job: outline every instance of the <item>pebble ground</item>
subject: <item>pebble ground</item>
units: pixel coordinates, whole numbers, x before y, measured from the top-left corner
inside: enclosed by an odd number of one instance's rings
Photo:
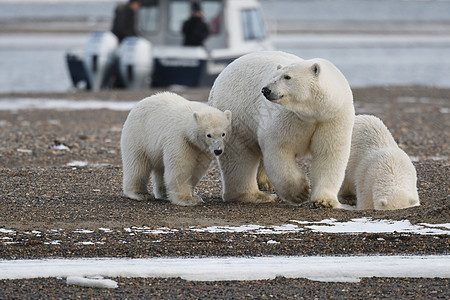
[[[441,224],[450,222],[449,194],[450,90],[421,87],[375,87],[354,90],[356,113],[374,114],[384,121],[401,147],[413,158],[418,174],[418,185],[421,207],[392,211],[353,211],[314,207],[307,203],[295,208],[280,202],[268,205],[252,205],[236,203],[222,203],[221,198],[221,180],[217,167],[214,163],[196,190],[205,202],[202,206],[186,208],[175,206],[161,200],[138,202],[121,197],[120,131],[128,112],[105,110],[90,110],[72,111],[38,110],[0,111],[0,228],[13,230],[15,234],[0,232],[0,259],[59,257],[144,257],[308,255],[392,255],[449,254],[448,234],[436,236],[398,233],[330,234],[307,231],[278,234],[230,233],[201,233],[188,230],[191,226],[198,227],[255,224],[269,228],[274,225],[289,224],[292,220],[315,221],[332,218],[343,221],[364,217],[376,219],[408,220],[413,224],[427,223]],[[0,280],[0,299],[79,298],[191,298],[196,299],[253,298],[259,299],[274,298],[372,298],[376,299],[397,298],[450,299],[449,279],[377,278],[364,278],[358,283],[317,282],[304,279],[280,279],[261,281],[191,282],[177,278],[165,279],[137,278],[112,278],[120,284],[116,290],[105,290],[66,285],[65,280],[60,278],[48,278],[24,280]],[[81,100],[136,101],[157,91],[104,91],[96,93],[32,94],[2,94],[0,99],[35,98],[48,98]],[[205,88],[176,91],[191,100],[206,101],[208,92]],[[145,232],[163,227],[178,230],[166,235]],[[307,160],[298,162],[301,167],[308,171],[309,164]],[[57,150],[56,145],[65,145],[68,150]],[[79,229],[93,231],[88,234]]]

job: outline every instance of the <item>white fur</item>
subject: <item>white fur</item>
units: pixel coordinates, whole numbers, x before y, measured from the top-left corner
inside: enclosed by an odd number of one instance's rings
[[[199,204],[203,200],[198,196],[194,195],[194,188],[206,171],[215,155],[224,150],[225,139],[230,132],[231,112],[227,111],[223,112],[204,103],[191,102],[176,94],[165,92],[146,98],[137,103],[129,114],[122,131],[121,144],[123,167],[123,194],[131,199],[142,200],[149,198],[147,186],[151,173],[154,197],[161,199],[169,199],[172,203],[186,206]]]
[[[416,171],[407,154],[402,150],[398,146],[388,129],[381,120],[374,116],[364,115],[360,115],[355,117],[352,139],[351,153],[346,172],[346,176],[340,192],[340,196],[345,196],[356,195],[356,199],[357,209],[365,209],[388,210],[405,208],[420,205],[416,184],[417,180]]]
[[[262,193],[257,186],[257,171],[262,157],[267,175],[277,194],[286,201],[294,204],[307,200],[309,196],[309,182],[307,176],[296,166],[296,158],[311,154],[313,159],[312,172],[312,191],[311,200],[322,205],[333,207],[339,205],[337,194],[341,185],[350,151],[351,132],[354,118],[353,96],[347,81],[338,69],[331,63],[322,59],[305,60],[293,55],[277,51],[264,51],[246,55],[231,63],[217,78],[210,93],[209,104],[222,110],[228,109],[233,112],[233,135],[227,146],[228,151],[219,160],[224,183],[224,200],[250,202],[256,203],[273,201],[275,196]],[[263,87],[270,89],[270,101],[264,97],[261,91]]]

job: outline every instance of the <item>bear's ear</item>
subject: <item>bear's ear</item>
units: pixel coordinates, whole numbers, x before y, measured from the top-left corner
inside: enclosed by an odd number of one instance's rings
[[[311,68],[312,72],[314,75],[314,76],[318,77],[318,76],[320,72],[320,67],[318,63],[315,63]]]
[[[194,112],[193,115],[194,120],[198,123],[201,119],[201,116],[196,112]]]
[[[231,121],[232,114],[230,110],[228,110],[224,111],[224,112],[226,116],[228,121]]]
[[[280,70],[283,66],[282,65],[278,65],[277,68],[277,70]]]

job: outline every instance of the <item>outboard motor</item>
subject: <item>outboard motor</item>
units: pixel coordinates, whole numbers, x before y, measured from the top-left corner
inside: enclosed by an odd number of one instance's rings
[[[153,66],[152,48],[150,42],[144,38],[136,37],[126,37],[121,43],[119,50],[119,70],[121,78],[123,81],[126,88],[136,89],[149,88],[151,81],[151,74]]]
[[[90,81],[90,85],[93,90],[99,90],[100,88],[108,86],[108,81],[115,80],[115,65],[117,60],[116,55],[116,50],[118,46],[118,40],[116,36],[110,32],[93,32],[90,36],[86,48],[86,52],[84,61],[88,77]]]

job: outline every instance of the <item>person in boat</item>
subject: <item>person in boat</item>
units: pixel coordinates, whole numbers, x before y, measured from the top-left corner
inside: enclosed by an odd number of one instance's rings
[[[183,23],[182,30],[184,37],[183,46],[203,46],[204,41],[208,37],[210,33],[209,28],[205,21],[203,19],[203,13],[200,5],[197,1],[191,4],[191,14],[190,18]]]
[[[112,33],[116,35],[120,43],[123,39],[129,36],[137,36],[137,33],[135,24],[136,16],[137,12],[140,7],[140,0],[130,0],[125,4],[120,4],[116,7],[114,19],[112,29]]]

